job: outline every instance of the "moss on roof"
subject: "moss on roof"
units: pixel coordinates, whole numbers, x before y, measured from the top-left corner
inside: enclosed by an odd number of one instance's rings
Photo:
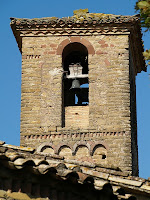
[[[63,23],[67,24],[68,23],[75,23],[73,24],[80,23],[84,23],[84,22],[89,24],[93,23],[93,22],[97,24],[104,23],[116,23],[131,22],[138,21],[139,19],[139,15],[127,16],[110,14],[98,13],[90,13],[89,14],[88,9],[80,9],[74,11],[74,15],[70,17],[61,17],[63,18],[53,17],[35,18],[31,19],[21,18],[11,18],[11,25],[15,24],[18,25],[23,25],[44,24],[49,24],[54,23],[58,24]]]

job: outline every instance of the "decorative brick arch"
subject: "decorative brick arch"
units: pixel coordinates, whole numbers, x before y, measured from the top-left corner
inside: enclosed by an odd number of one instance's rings
[[[77,150],[79,146],[83,146],[87,147],[87,148],[89,152],[90,155],[90,148],[91,150],[89,143],[88,143],[85,141],[78,141],[78,142],[74,144],[73,149],[73,150],[72,154],[75,155]]]
[[[64,49],[68,44],[75,43],[75,42],[83,44],[87,49],[88,50],[88,54],[90,54],[94,55],[95,53],[94,47],[92,45],[89,41],[81,37],[77,36],[78,37],[69,37],[69,38],[62,41],[58,46],[56,53],[58,55],[62,55],[62,53]]]
[[[96,147],[101,146],[105,149],[108,150],[108,148],[107,144],[106,144],[102,142],[95,142],[91,145],[90,154],[92,156]]]
[[[62,142],[58,145],[57,146],[55,149],[55,153],[58,154],[59,154],[59,153],[63,147],[66,147],[71,149],[72,151],[72,146],[67,143],[63,142]]]
[[[54,151],[55,153],[55,146],[50,142],[46,142],[42,143],[37,149],[37,152],[42,152],[43,148],[48,147],[52,148]]]

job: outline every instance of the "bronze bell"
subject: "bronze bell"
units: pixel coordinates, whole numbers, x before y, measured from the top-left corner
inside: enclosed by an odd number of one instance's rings
[[[72,85],[70,89],[70,90],[73,89],[80,89],[80,84],[79,80],[75,79],[72,81]]]

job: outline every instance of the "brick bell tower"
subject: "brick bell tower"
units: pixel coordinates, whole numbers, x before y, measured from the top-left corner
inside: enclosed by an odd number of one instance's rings
[[[97,13],[89,13],[86,9],[74,11],[74,15],[71,17],[58,18],[54,17],[37,19],[25,19],[11,18],[11,26],[20,50],[22,54],[22,84],[21,107],[21,145],[36,148],[38,152],[45,154],[57,154],[67,159],[90,163],[93,165],[98,165],[107,168],[117,169],[133,175],[138,175],[137,129],[136,118],[136,97],[135,78],[136,74],[146,70],[142,53],[143,49],[141,39],[139,16],[126,16]]]

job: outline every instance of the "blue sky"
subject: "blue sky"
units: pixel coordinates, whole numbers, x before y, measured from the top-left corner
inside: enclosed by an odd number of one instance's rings
[[[18,48],[14,37],[10,27],[10,17],[27,18],[35,18],[57,16],[55,17],[73,16],[73,10],[80,9],[88,8],[90,12],[105,13],[127,15],[134,15],[135,13],[134,7],[136,0],[106,0],[108,1],[100,0],[75,0],[77,1],[61,0],[54,1],[50,0],[4,0],[0,0],[0,17],[1,21],[0,32],[0,140],[2,140],[9,144],[19,145],[20,135],[20,115],[21,93],[21,55]],[[149,66],[147,72],[143,72],[137,75],[136,79],[137,91],[137,108],[138,130],[139,161],[139,168],[141,177],[148,178],[150,175],[149,171],[150,167],[150,97],[150,80],[149,76],[150,72],[150,68]],[[145,48],[146,49],[150,48],[150,33],[144,33],[143,37]]]

